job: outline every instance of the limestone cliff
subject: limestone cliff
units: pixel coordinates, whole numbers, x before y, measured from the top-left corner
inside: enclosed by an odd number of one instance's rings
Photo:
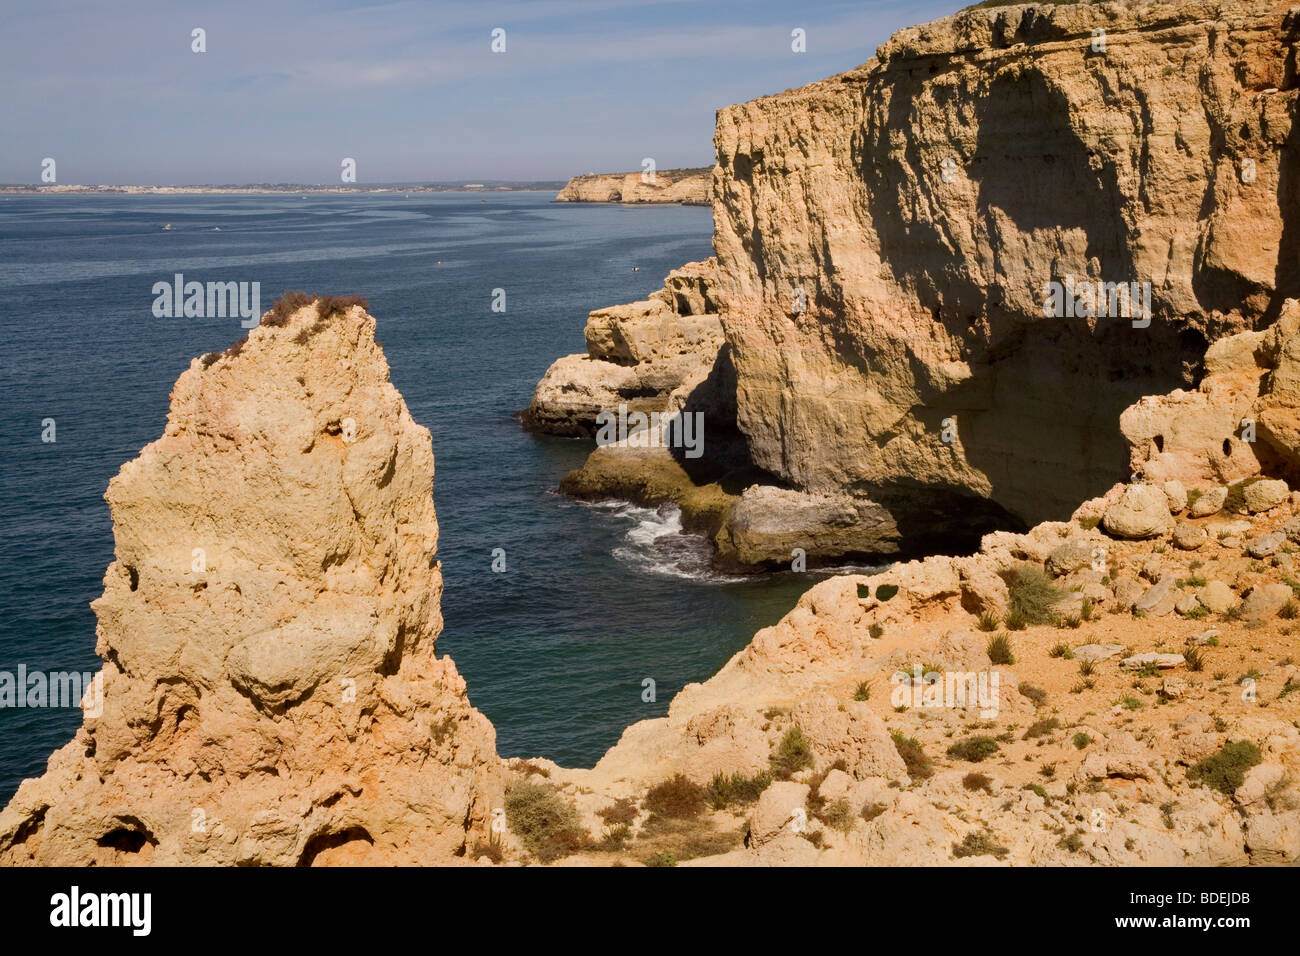
[[[0,817],[0,862],[80,865],[140,862],[205,864],[454,863],[500,801],[494,729],[468,702],[453,663],[434,654],[441,621],[431,435],[412,420],[374,340],[374,322],[361,306],[277,308],[237,348],[196,359],[175,384],[165,432],[113,479],[106,495],[114,519],[115,556],[94,606],[103,679],[103,714],[87,716],[75,739],[52,756],[45,776],[24,782]]]
[[[652,174],[639,172],[620,174],[589,174],[571,178],[556,198],[556,202],[639,203],[677,203],[695,205],[710,204],[711,170],[707,168],[656,170]]]
[[[1144,397],[1200,387],[1209,346],[1225,336],[1270,325],[1300,280],[1294,117],[1296,17],[1283,5],[1193,1],[1149,4],[1012,5],[974,9],[896,34],[862,67],[814,84],[718,111],[713,189],[717,274],[712,288],[727,342],[725,379],[735,381],[734,420],[760,482],[727,503],[714,536],[722,562],[751,566],[787,563],[795,546],[821,557],[969,549],[983,532],[1057,518],[1141,468],[1160,429],[1125,411]],[[587,494],[636,486],[627,456],[616,468],[596,457],[569,485]],[[1225,475],[1258,472],[1257,446],[1246,445]],[[1211,442],[1231,456],[1235,423],[1222,419]],[[680,500],[691,488],[660,495]]]
[[[1207,344],[1227,334],[1268,325],[1299,283],[1295,63],[1296,16],[1284,3],[1193,2],[1145,4],[1016,5],[974,10],[898,33],[864,66],[806,87],[723,109],[717,118],[714,202],[721,316],[737,374],[738,419],[756,464],[808,493],[851,491],[879,499],[901,493],[932,502],[972,494],[1028,523],[1059,517],[1129,474],[1130,450],[1119,427],[1120,412],[1141,397],[1196,383]],[[1152,319],[1145,328],[1123,315],[1045,317],[1045,289],[1052,282],[1150,283]]]

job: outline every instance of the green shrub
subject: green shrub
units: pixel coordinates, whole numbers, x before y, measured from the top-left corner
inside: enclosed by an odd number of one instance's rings
[[[813,766],[814,759],[811,747],[801,729],[797,725],[789,728],[771,758],[772,770],[778,778],[787,779],[796,772]]]
[[[1029,625],[1056,624],[1056,615],[1052,608],[1053,604],[1062,597],[1063,592],[1053,582],[1052,578],[1040,567],[1026,564],[1001,573],[1009,588],[1009,609],[1008,622],[1012,613]]]
[[[772,781],[772,774],[765,770],[747,778],[743,773],[735,772],[729,777],[719,771],[713,778],[707,790],[707,796],[710,803],[715,809],[721,809],[734,804],[749,804],[755,802]]]
[[[981,631],[987,632],[991,632],[997,629],[999,622],[998,616],[990,611],[986,610],[979,615],[978,620],[978,626]]]
[[[856,701],[866,701],[870,699],[871,690],[869,682],[865,680],[858,683],[853,698]]]
[[[526,849],[545,864],[580,849],[587,841],[587,835],[581,824],[578,812],[573,806],[562,800],[557,792],[549,786],[522,781],[509,786],[505,795],[505,810],[510,829],[520,837]]]
[[[1225,743],[1219,752],[1203,760],[1188,770],[1188,778],[1202,783],[1225,794],[1231,795],[1242,785],[1246,771],[1260,763],[1262,759],[1261,751],[1254,742],[1247,740]]]
[[[1032,701],[1036,707],[1043,705],[1047,698],[1047,692],[1043,689],[1025,682],[1021,682],[1018,687],[1018,692],[1023,696]]]
[[[1015,660],[1009,635],[1005,634],[1000,634],[988,640],[987,653],[992,664],[999,665],[1013,665]]]
[[[599,843],[598,848],[607,851],[614,852],[624,849],[631,839],[632,833],[630,825],[626,824],[616,824],[606,827],[603,837]]]
[[[814,814],[820,821],[835,830],[845,833],[851,831],[856,814],[849,800],[845,798],[840,798]]]
[[[999,746],[993,738],[986,736],[978,735],[969,737],[955,743],[948,748],[947,753],[950,757],[971,762],[980,762],[999,751]]]
[[[953,857],[960,858],[983,855],[990,855],[1000,860],[1004,859],[1010,852],[1007,848],[997,845],[991,833],[986,830],[969,833],[961,843],[953,844]]]
[[[1075,747],[1081,750],[1087,747],[1093,742],[1091,737],[1085,732],[1080,731],[1073,736],[1072,741]]]
[[[891,736],[897,751],[904,762],[909,776],[914,779],[928,778],[933,772],[931,761],[924,753],[922,746],[915,738],[906,737],[898,731],[892,731]]]
[[[1060,727],[1060,720],[1054,717],[1039,720],[1034,722],[1026,731],[1024,735],[1024,739],[1028,739],[1040,737],[1048,734]]]

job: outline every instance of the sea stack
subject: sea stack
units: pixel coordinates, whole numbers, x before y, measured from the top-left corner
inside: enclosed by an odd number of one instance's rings
[[[115,555],[95,610],[104,692],[101,714],[88,713],[74,739],[51,757],[45,776],[25,782],[0,817],[0,864],[174,864],[453,863],[483,828],[500,787],[493,728],[466,700],[464,683],[450,660],[435,658],[441,589],[430,433],[411,419],[374,337],[374,321],[360,304],[299,297],[274,308],[239,346],[195,360],[174,386],[165,432],[115,476],[106,493],[114,521]]]

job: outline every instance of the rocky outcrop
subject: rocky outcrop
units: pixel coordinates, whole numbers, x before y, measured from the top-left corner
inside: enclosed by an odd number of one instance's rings
[[[1239,333],[1213,342],[1204,358],[1205,373],[1195,388],[1142,398],[1122,413],[1119,426],[1131,448],[1130,467],[1151,480],[1177,479],[1192,482],[1237,483],[1266,473],[1300,477],[1300,301],[1289,300],[1282,304],[1279,319],[1263,331]]]
[[[706,205],[711,202],[711,168],[661,170],[620,174],[589,174],[571,178],[556,198],[557,202],[639,203],[671,203]]]
[[[500,801],[501,773],[492,725],[470,705],[452,661],[435,656],[441,590],[430,434],[412,420],[374,340],[374,322],[359,305],[322,316],[311,303],[289,314],[274,310],[237,348],[196,359],[175,384],[165,432],[112,480],[106,495],[114,518],[115,556],[94,606],[103,684],[102,713],[88,714],[75,739],[52,756],[45,776],[24,782],[0,817],[0,862],[72,865],[136,863],[239,865],[456,862]]]
[[[666,277],[664,287],[647,300],[593,310],[588,317],[585,332],[587,353],[565,356],[553,363],[538,385],[528,408],[519,415],[522,424],[531,431],[571,437],[596,437],[596,417],[603,411],[617,412],[621,406],[631,413],[667,410],[675,390],[687,394],[709,377],[724,341],[712,290],[716,275],[714,259],[683,266]]]
[[[833,577],[809,590],[781,622],[763,630],[714,677],[682,689],[663,718],[635,723],[591,771],[554,769],[553,782],[591,808],[594,828],[612,798],[636,799],[678,775],[707,787],[720,811],[700,817],[691,835],[742,827],[731,849],[689,861],[699,865],[1272,865],[1300,860],[1300,733],[1293,722],[1300,700],[1285,620],[1297,613],[1293,590],[1277,580],[1290,573],[1291,557],[1264,568],[1221,531],[1234,517],[1218,514],[1195,520],[1210,531],[1210,550],[1193,557],[1168,551],[1163,538],[1132,540],[1098,528],[1097,514],[1142,486],[1117,485],[1064,522],[1045,522],[1024,534],[992,533],[976,555],[905,562],[877,575]],[[1250,534],[1292,526],[1300,494],[1250,522]],[[1055,605],[1073,611],[1014,624],[1012,611],[1048,599],[1043,587],[1056,591]],[[653,814],[636,817],[631,854],[644,845],[665,853]],[[1196,598],[1198,573],[1231,597],[1214,611]],[[1122,595],[1134,586],[1153,595],[1143,613],[1132,613]],[[753,780],[761,796],[735,796]],[[1191,599],[1163,601],[1156,591]],[[787,781],[762,784],[765,773]]]

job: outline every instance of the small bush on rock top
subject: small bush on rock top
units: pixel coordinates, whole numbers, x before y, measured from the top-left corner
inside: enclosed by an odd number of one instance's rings
[[[1007,627],[1011,627],[1012,618],[1027,625],[1040,625],[1053,624],[1057,621],[1052,606],[1064,593],[1054,584],[1051,577],[1041,568],[1031,565],[1023,565],[1001,573],[1009,589],[1009,612],[1007,616]]]
[[[789,728],[771,757],[772,770],[780,779],[787,779],[797,771],[812,767],[814,762],[811,746],[800,728],[796,725]]]
[[[650,788],[645,797],[644,806],[648,811],[656,816],[673,819],[688,819],[698,816],[706,805],[707,793],[705,788],[679,773],[675,776]]]
[[[572,805],[564,801],[554,789],[547,785],[521,781],[515,783],[507,789],[505,797],[505,810],[510,829],[520,837],[526,849],[543,862],[547,863],[580,849],[587,841],[587,835],[581,824],[578,812]]]
[[[950,757],[971,762],[980,762],[997,752],[1000,748],[996,741],[992,737],[978,735],[966,738],[950,746],[947,751]]]
[[[1004,859],[1010,852],[1007,848],[998,845],[990,832],[986,831],[977,831],[968,834],[961,843],[953,844],[953,857],[960,858],[983,855],[990,855],[1000,860]]]
[[[933,769],[930,761],[919,742],[914,738],[905,737],[902,733],[895,731],[890,734],[899,756],[903,759],[909,776],[914,779],[923,779],[932,775]]]
[[[1231,795],[1242,785],[1246,771],[1260,763],[1262,759],[1260,748],[1252,741],[1243,740],[1225,743],[1219,752],[1203,760],[1188,770],[1188,778],[1202,783],[1227,795]]]
[[[755,802],[772,781],[772,775],[767,771],[761,771],[752,777],[746,777],[743,773],[735,772],[729,777],[720,771],[715,774],[707,790],[707,797],[713,809],[721,809],[734,804],[747,804]]]

